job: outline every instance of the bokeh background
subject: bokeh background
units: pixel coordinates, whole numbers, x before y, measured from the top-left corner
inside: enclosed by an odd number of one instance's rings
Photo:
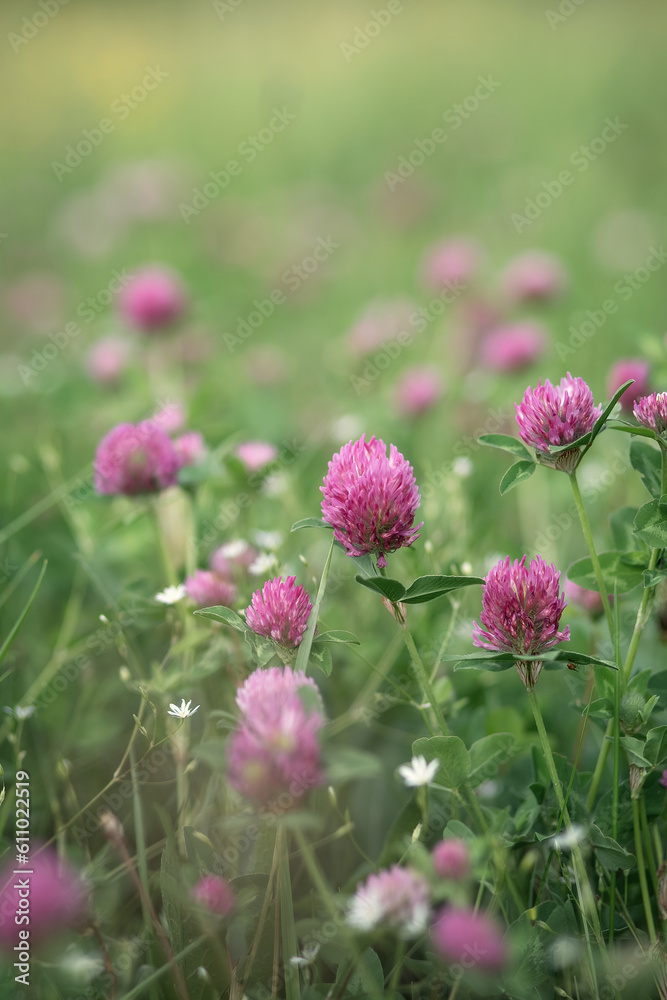
[[[667,10],[657,2],[506,0],[335,2],[121,2],[5,2],[0,13],[1,162],[0,167],[0,392],[3,414],[2,574],[11,590],[1,610],[5,632],[25,602],[29,583],[16,575],[36,551],[49,558],[49,567],[29,623],[12,651],[1,704],[17,706],[47,665],[51,679],[98,635],[99,650],[30,728],[28,747],[45,792],[35,803],[35,824],[49,834],[58,820],[57,797],[48,790],[55,757],[72,769],[82,801],[99,789],[106,762],[124,742],[132,699],[118,688],[118,650],[99,635],[99,617],[130,588],[145,597],[143,637],[152,621],[148,598],[165,584],[158,564],[142,557],[151,529],[93,497],[90,466],[98,440],[120,421],[144,419],[169,399],[185,402],[190,427],[201,430],[210,448],[255,437],[294,451],[289,490],[277,499],[267,492],[209,541],[209,548],[244,531],[289,528],[289,520],[318,513],[320,481],[332,450],[362,430],[395,442],[415,465],[435,564],[424,571],[467,561],[480,573],[499,554],[539,550],[564,564],[582,555],[579,534],[555,519],[567,500],[567,484],[541,474],[501,501],[495,485],[507,462],[473,443],[480,430],[513,431],[513,404],[537,378],[582,375],[604,400],[610,366],[621,357],[641,358],[650,365],[652,389],[665,388],[666,267],[633,273],[661,256],[667,215],[664,44]],[[149,342],[124,327],[110,290],[113,279],[156,261],[180,274],[190,304],[177,330]],[[467,291],[396,350],[406,311],[429,306],[436,294],[424,280],[424,262],[435,243],[457,237],[476,242],[480,257]],[[544,350],[528,367],[503,372],[479,360],[479,316],[500,322],[537,321],[545,330]],[[508,302],[503,276],[512,259],[533,249],[554,254],[568,277],[563,291],[547,301]],[[588,481],[593,520],[613,502],[640,502],[640,484],[627,486],[618,472],[599,485],[620,444],[604,440]],[[438,374],[444,391],[437,403],[417,419],[405,417],[397,403],[396,388],[406,369],[427,364]],[[130,357],[118,379],[104,383],[89,374],[89,351],[109,335],[126,340]],[[238,326],[278,288],[285,299],[244,339]],[[381,334],[373,350],[355,352],[353,331],[370,315]],[[203,504],[210,516],[235,493],[225,479],[207,486]],[[202,202],[193,199],[231,159],[242,169]],[[85,156],[65,158],[105,118],[114,126]],[[373,851],[388,822],[378,799],[364,836]],[[447,137],[408,171],[404,164],[438,127]],[[609,299],[618,307],[588,336],[570,337],[602,309]],[[320,541],[286,540],[287,563],[307,547],[317,567]],[[313,271],[295,272],[319,245],[330,248]],[[363,612],[354,608],[359,621],[335,620],[331,625],[364,631]],[[494,84],[466,117],[481,79]],[[619,123],[611,140],[596,143],[610,121]],[[255,157],[243,152],[249,136],[260,136]],[[277,109],[288,123],[266,136]],[[554,195],[564,169],[573,180]],[[409,567],[413,552],[403,552],[395,564]],[[141,89],[152,70],[155,89]],[[62,337],[71,321],[81,332]]]

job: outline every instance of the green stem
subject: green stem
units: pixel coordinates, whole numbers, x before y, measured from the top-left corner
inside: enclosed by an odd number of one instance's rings
[[[579,845],[575,843],[572,849],[573,869],[582,911],[583,924],[594,982],[596,981],[595,966],[593,959],[588,931],[588,916],[590,916],[596,937],[602,944],[599,919],[594,898],[591,891]],[[572,826],[565,800],[562,787],[556,768],[551,748],[536,694],[534,689],[527,689],[528,694],[544,756],[561,812],[568,826]]]
[[[648,606],[655,587],[644,588],[641,600],[622,672],[622,689],[628,683],[643,631],[648,618]],[[607,726],[594,771],[586,803],[588,810],[592,810],[600,783],[610,745],[610,738],[613,734],[614,723],[611,719]],[[662,550],[654,547],[651,552],[648,569],[655,569]],[[663,475],[667,469],[667,460],[663,465]]]
[[[127,993],[125,993],[119,1000],[137,1000],[149,985],[152,988],[157,981],[169,971],[173,971],[173,967],[170,962],[149,975],[136,986]],[[207,940],[207,935],[202,935],[188,945],[174,956],[174,962],[177,962],[195,950]]]
[[[576,506],[584,536],[588,549],[603,605],[610,635],[613,639],[614,632],[613,620],[609,598],[595,547],[591,530],[581,495],[575,471],[573,471],[569,476]]]
[[[407,627],[402,626],[403,636],[410,656],[413,669],[424,696],[425,701],[429,702],[442,735],[449,736],[449,730],[441,709],[437,702],[428,674],[420,657],[412,636]]]
[[[147,893],[149,892],[148,870],[146,854],[145,836],[141,798],[135,772],[135,755],[134,750],[132,746],[130,750],[131,779],[136,851],[139,876]],[[150,910],[142,893],[141,899],[145,934],[149,943],[148,948],[150,954],[150,943],[152,936],[153,924]],[[150,994],[153,999],[157,997],[156,987],[153,983],[150,987]]]
[[[285,827],[279,826],[277,831],[276,842],[279,857],[278,866],[278,878],[280,909],[280,919],[282,938],[282,953],[286,1000],[300,1000],[301,995],[298,968],[291,963],[291,958],[297,956],[298,952],[297,938],[295,928],[287,836],[287,831]]]
[[[645,854],[650,874],[654,895],[657,900],[659,889],[657,875],[657,866],[652,845],[644,795],[640,795],[640,814],[641,824],[644,841]]]
[[[651,945],[657,945],[657,938],[646,877],[639,813],[639,803],[637,798],[632,798],[632,805],[634,840],[641,893]]]

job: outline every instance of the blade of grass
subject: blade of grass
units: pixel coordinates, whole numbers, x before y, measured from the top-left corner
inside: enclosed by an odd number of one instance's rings
[[[48,561],[45,559],[37,582],[28,601],[19,617],[16,621],[9,634],[0,648],[0,661],[1,663],[11,646],[23,623],[35,599],[40,587],[47,567]]]

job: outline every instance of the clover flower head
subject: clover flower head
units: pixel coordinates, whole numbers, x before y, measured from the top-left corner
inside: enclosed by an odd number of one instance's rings
[[[370,931],[379,926],[385,926],[396,931],[401,938],[411,938],[423,933],[427,925],[430,908],[430,888],[424,876],[408,868],[393,865],[390,869],[372,875],[357,889],[348,906],[347,919],[349,925],[361,931]]]
[[[667,391],[648,395],[638,400],[634,405],[634,416],[640,424],[656,433],[659,437],[664,435],[667,431]]]
[[[497,564],[486,575],[482,599],[481,626],[473,622],[473,642],[475,646],[491,650],[535,656],[570,638],[569,625],[559,631],[560,618],[567,603],[559,591],[560,573],[538,555],[526,566],[526,556],[511,563],[508,556]],[[517,661],[517,669],[527,687],[532,688],[542,668],[540,661]]]
[[[293,649],[300,645],[307,626],[312,606],[307,593],[304,588],[296,583],[296,576],[289,577],[284,580],[279,576],[266,582],[261,590],[257,590],[252,597],[251,605],[246,609],[246,623],[256,633],[272,639],[285,647]]]
[[[578,453],[563,461],[561,456],[551,456],[551,449],[565,447],[591,431],[602,411],[602,406],[595,407],[592,391],[582,378],[572,376],[569,372],[556,387],[547,379],[542,386],[539,381],[535,389],[527,387],[521,404],[515,404],[519,436],[526,445],[533,447],[543,460],[551,458],[553,464],[570,472],[576,465]]]
[[[330,461],[321,491],[324,495],[321,506],[323,519],[333,527],[335,537],[344,547],[348,555],[355,557],[369,554],[376,555],[378,567],[386,567],[386,555],[403,546],[410,546],[416,539],[423,522],[415,526],[414,521],[420,498],[412,468],[395,446],[390,444],[388,457],[384,442],[373,437],[367,442],[363,434],[359,440],[346,444]]]
[[[150,419],[137,424],[123,423],[112,429],[102,440],[98,446],[94,463],[94,476],[95,488],[99,494],[115,494],[134,495],[159,491],[176,484],[180,460],[171,440],[165,431]]]

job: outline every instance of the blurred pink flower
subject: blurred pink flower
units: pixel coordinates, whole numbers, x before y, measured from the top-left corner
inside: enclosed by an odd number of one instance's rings
[[[192,431],[181,435],[173,441],[181,466],[188,466],[195,465],[202,461],[205,456],[207,451],[205,443],[201,433]]]
[[[180,460],[172,442],[168,435],[151,420],[135,424],[124,423],[113,428],[99,444],[94,463],[94,478],[96,491],[101,494],[119,494],[134,495],[149,492],[155,492],[176,484]]]
[[[301,642],[307,626],[312,606],[307,593],[304,588],[296,583],[296,576],[288,577],[285,581],[279,576],[266,582],[261,590],[257,590],[252,597],[252,601],[246,612],[246,624],[256,633],[272,639],[287,648],[296,648]]]
[[[667,788],[667,770],[663,770],[661,778],[660,777],[659,782],[662,786]]]
[[[203,876],[192,888],[190,894],[193,899],[212,913],[220,917],[225,917],[233,910],[236,900],[235,894],[225,879],[216,875],[211,874]]]
[[[547,378],[542,386],[539,381],[534,391],[528,386],[521,404],[515,404],[516,416],[520,437],[525,444],[532,447],[543,457],[549,457],[551,447],[561,448],[591,431],[602,410],[601,406],[595,407],[592,391],[582,378],[573,376],[568,372],[566,377],[562,378],[559,386],[553,386]]]
[[[404,331],[409,332],[412,328],[409,320],[417,308],[414,303],[404,297],[394,299],[382,300],[371,303],[353,325],[347,336],[347,346],[349,351],[356,356],[362,356],[371,352],[378,348],[386,341],[394,339]]]
[[[596,616],[602,613],[603,607],[601,595],[597,592],[583,588],[567,579],[564,585],[564,593],[568,603],[572,603],[578,605],[590,614]]]
[[[403,546],[410,546],[416,540],[423,522],[415,526],[414,521],[420,498],[412,468],[394,445],[390,445],[388,458],[384,442],[373,437],[367,443],[363,434],[358,441],[345,444],[328,464],[328,471],[320,488],[323,498],[321,506],[323,519],[334,528],[334,536],[345,548],[348,555],[355,557],[367,554],[377,555],[378,568],[386,566],[386,555]]]
[[[506,950],[501,929],[491,920],[483,914],[475,912],[471,909],[464,909],[448,905],[441,910],[431,928],[431,935],[435,948],[447,962],[462,964],[466,969],[475,968],[484,971],[499,971],[506,962]]]
[[[109,336],[98,341],[88,350],[85,361],[85,366],[89,375],[93,380],[102,384],[112,384],[117,382],[127,366],[132,350],[131,345],[126,341],[117,337]]]
[[[287,809],[309,790],[322,783],[318,734],[323,722],[319,692],[313,680],[287,667],[255,670],[239,689],[236,700],[242,715],[241,723],[228,742],[227,757],[229,782],[237,791],[256,804],[264,804],[281,795],[281,808]],[[282,804],[285,794],[290,801],[287,805]]]
[[[422,269],[423,280],[430,289],[437,290],[449,284],[457,286],[465,286],[469,285],[481,261],[481,249],[475,241],[465,238],[458,238],[441,242],[432,247],[426,256]]]
[[[650,368],[648,363],[640,359],[622,359],[615,363],[609,371],[607,382],[607,396],[610,400],[622,384],[630,379],[634,379],[634,383],[626,390],[620,398],[622,409],[632,413],[634,403],[648,394],[650,385]]]
[[[123,288],[117,297],[117,307],[121,316],[128,325],[147,333],[156,332],[172,324],[182,317],[186,304],[186,297],[180,278],[168,268],[160,265],[152,265],[139,270],[128,285]]]
[[[405,372],[397,385],[395,394],[396,406],[398,413],[406,417],[419,415],[432,407],[442,395],[443,391],[442,380],[438,373],[431,368],[424,367],[410,369]]]
[[[542,299],[546,300],[554,298],[561,294],[567,283],[566,272],[561,262],[554,256],[546,252],[531,251],[515,258],[507,267],[503,276],[503,286],[509,298],[514,301]]]
[[[154,415],[151,420],[169,434],[173,434],[184,426],[186,419],[186,410],[184,405],[178,401],[169,401],[164,404]]]
[[[502,372],[519,370],[531,364],[543,354],[547,345],[547,336],[543,326],[530,322],[519,322],[495,327],[488,331],[483,338],[480,347],[481,363],[487,368]]]
[[[236,587],[230,582],[210,571],[198,569],[193,575],[187,577],[185,581],[185,589],[189,598],[200,608],[216,606],[229,606],[234,603],[236,596]]]
[[[435,872],[439,877],[453,880],[465,878],[468,874],[470,867],[468,847],[463,840],[453,838],[441,841],[433,847],[432,856]]]
[[[538,555],[526,566],[526,555],[510,564],[509,556],[497,563],[488,573],[483,587],[481,621],[483,628],[474,621],[473,626],[473,645],[485,649],[535,656],[570,638],[569,625],[559,632],[560,618],[567,603],[559,592],[560,572]],[[527,688],[532,689],[542,669],[541,661],[517,662],[517,670]]]
[[[38,843],[31,841],[30,864],[25,866],[32,874],[23,873],[18,877],[14,871],[17,867],[14,857],[5,865],[0,875],[0,946],[11,951],[20,943],[18,935],[19,929],[14,919],[15,913],[29,912],[29,924],[22,925],[29,929],[30,939],[33,944],[59,934],[65,926],[75,924],[84,912],[87,896],[85,884],[76,870],[66,863],[61,863],[55,851],[50,846],[38,850]],[[29,898],[18,883],[20,878],[29,891]],[[24,906],[29,899],[29,910]]]
[[[269,443],[260,441],[249,441],[241,444],[236,448],[236,453],[248,472],[253,472],[258,471],[273,461],[278,457],[278,449],[273,445]]]
[[[359,931],[368,932],[382,925],[395,930],[401,938],[415,937],[423,933],[427,926],[430,909],[430,887],[424,876],[408,868],[393,865],[390,869],[371,874],[366,881],[357,888],[348,905],[347,916],[348,924]]]
[[[659,436],[663,436],[667,430],[667,392],[649,394],[636,402],[633,409],[634,415],[638,422],[647,428],[654,431]]]

